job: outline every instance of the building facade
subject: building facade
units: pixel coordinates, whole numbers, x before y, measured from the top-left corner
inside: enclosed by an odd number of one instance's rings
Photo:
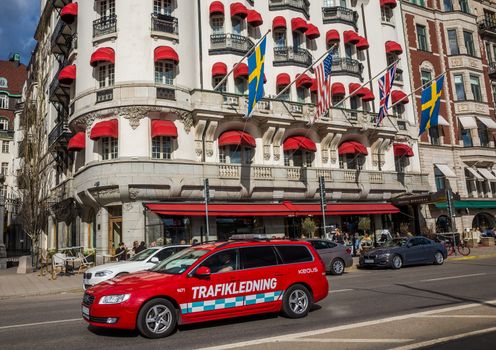
[[[494,69],[496,30],[494,23],[494,3],[487,1],[462,0],[426,1],[402,1],[405,30],[408,44],[408,53],[412,66],[412,81],[415,88],[420,87],[432,79],[446,72],[440,111],[440,125],[432,128],[420,137],[420,150],[422,170],[428,174],[432,192],[443,191],[449,188],[461,197],[454,202],[454,220],[448,218],[447,203],[432,203],[423,206],[423,214],[427,227],[432,231],[464,230],[474,228],[486,229],[494,227],[494,216],[496,212],[496,180],[495,165],[496,155],[494,133],[496,126],[494,103],[495,79]],[[415,95],[417,116],[421,115],[420,90]]]
[[[136,240],[164,242],[197,239],[224,239],[233,233],[264,232],[270,235],[299,236],[302,218],[311,216],[320,226],[319,177],[324,176],[328,201],[327,222],[353,232],[359,229],[380,230],[417,216],[413,207],[400,208],[407,216],[389,203],[394,198],[428,191],[427,175],[421,172],[417,138],[416,113],[406,97],[378,127],[374,121],[379,106],[377,81],[360,86],[380,73],[391,63],[399,59],[393,103],[403,98],[411,90],[400,6],[394,0],[365,3],[347,0],[299,1],[279,0],[259,2],[250,1],[130,0],[123,2],[108,0],[84,1],[50,0],[42,2],[43,13],[37,33],[46,32],[50,39],[48,106],[48,150],[54,157],[53,214],[47,227],[48,247],[79,245],[96,248],[100,252],[111,252],[121,240],[128,244]],[[265,65],[265,99],[259,103],[250,119],[245,119],[247,94],[247,61],[236,65],[264,34],[269,32]],[[316,87],[312,72],[301,73],[332,46],[334,50],[332,85],[333,109],[313,126],[308,123],[315,114]],[[209,180],[211,202],[208,231],[205,224],[204,179]],[[284,94],[275,99],[282,89],[298,77],[296,83]],[[218,89],[213,90],[233,68],[232,73]]]

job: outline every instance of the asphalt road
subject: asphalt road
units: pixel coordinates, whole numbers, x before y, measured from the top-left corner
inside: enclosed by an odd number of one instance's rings
[[[450,330],[463,335],[465,331],[475,331],[496,326],[496,306],[485,302],[496,300],[496,258],[478,260],[447,262],[442,266],[424,266],[404,268],[398,271],[386,270],[357,270],[338,277],[329,277],[331,291],[328,298],[320,302],[305,319],[291,320],[275,315],[269,315],[184,326],[169,338],[157,340],[149,340],[141,337],[135,332],[102,330],[89,328],[80,315],[81,294],[69,294],[6,300],[0,301],[0,349],[83,349],[103,347],[107,349],[134,349],[142,347],[149,349],[195,349],[229,344],[225,348],[238,347],[271,349],[312,348],[330,348],[331,338],[319,339],[294,339],[285,344],[279,342],[265,343],[263,339],[286,335],[302,334],[309,331],[338,331],[339,327],[350,328],[363,324],[371,332],[373,324],[377,326],[373,333],[365,335],[365,331],[341,330],[337,334],[348,335],[341,339],[342,347],[332,345],[333,349],[348,348],[347,339],[363,336],[358,348],[382,349],[400,346],[393,342],[412,341],[421,333],[435,340],[438,327],[440,337],[449,335]],[[456,345],[469,342],[470,348],[485,349],[495,342],[487,342],[487,337],[495,338],[495,332],[453,339],[446,338],[450,349],[463,348]],[[430,314],[431,310],[449,308],[458,310],[460,305],[472,304],[480,308],[462,310],[470,319],[466,319],[457,311],[448,319],[441,322],[438,315]],[[421,319],[397,321],[397,332],[402,339],[390,339],[394,332],[396,320],[387,326],[381,327],[382,319],[409,314],[420,314]],[[428,349],[441,349],[444,345],[426,344]],[[255,346],[249,347],[250,341],[260,342]],[[409,328],[413,324],[427,328]],[[301,344],[306,340],[312,344]],[[481,316],[486,322],[477,319]]]

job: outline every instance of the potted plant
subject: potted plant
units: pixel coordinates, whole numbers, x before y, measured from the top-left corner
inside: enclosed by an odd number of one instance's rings
[[[302,231],[305,236],[310,238],[314,237],[315,232],[317,228],[317,227],[313,219],[309,217],[308,217],[304,219],[302,223]]]

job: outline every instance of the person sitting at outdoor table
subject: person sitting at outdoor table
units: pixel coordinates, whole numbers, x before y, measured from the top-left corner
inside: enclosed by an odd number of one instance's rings
[[[133,243],[133,247],[132,250],[133,254],[137,254],[139,251],[136,250],[139,248],[139,243],[136,239]]]
[[[116,257],[117,261],[123,261],[127,260],[127,249],[122,241],[121,243],[120,241],[119,246],[116,250]]]
[[[135,253],[138,253],[146,249],[146,245],[144,241],[141,241],[141,242],[137,248],[136,247]]]

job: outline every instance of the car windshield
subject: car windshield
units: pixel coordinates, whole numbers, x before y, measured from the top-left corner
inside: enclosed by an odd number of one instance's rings
[[[158,264],[154,267],[149,270],[151,271],[160,273],[171,274],[180,274],[185,271],[199,259],[204,255],[209,252],[209,250],[196,248],[189,248],[175,254],[166,259]]]
[[[386,242],[383,246],[384,247],[393,247],[402,246],[406,244],[407,240],[406,238],[397,238]]]
[[[132,261],[143,261],[145,260],[156,252],[157,252],[157,249],[146,249],[142,251],[133,256],[133,257],[128,260]]]

